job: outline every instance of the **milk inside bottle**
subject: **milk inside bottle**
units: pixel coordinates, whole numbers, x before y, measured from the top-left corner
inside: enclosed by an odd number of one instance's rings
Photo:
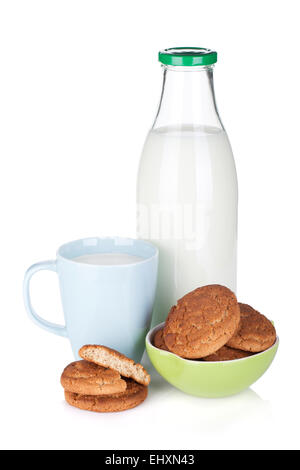
[[[152,242],[159,247],[159,270],[157,294],[153,318],[153,324],[164,321],[171,307],[181,297],[197,287],[208,284],[223,284],[235,292],[236,288],[237,201],[237,179],[234,161],[230,144],[216,107],[213,84],[213,66],[217,59],[216,52],[201,48],[177,48],[160,51],[159,57],[164,73],[163,88],[158,112],[153,126],[146,139],[140,162],[137,187],[138,219],[137,227],[138,237]]]

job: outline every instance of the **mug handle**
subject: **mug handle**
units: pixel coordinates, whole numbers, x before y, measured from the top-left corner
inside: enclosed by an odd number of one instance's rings
[[[23,290],[24,302],[26,310],[28,314],[32,321],[42,328],[52,333],[56,334],[60,336],[67,337],[67,331],[66,326],[58,325],[54,323],[46,321],[37,314],[33,308],[31,303],[30,292],[30,281],[33,275],[39,271],[44,270],[48,270],[52,271],[57,272],[56,265],[56,260],[49,261],[45,261],[37,263],[33,265],[26,271],[23,284]]]

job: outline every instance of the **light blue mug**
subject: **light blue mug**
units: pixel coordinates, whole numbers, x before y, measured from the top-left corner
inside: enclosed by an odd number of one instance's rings
[[[117,350],[136,361],[140,361],[144,351],[146,334],[149,329],[155,296],[158,264],[158,249],[152,244],[139,240],[124,238],[87,238],[62,245],[57,252],[57,259],[52,261],[45,261],[33,265],[27,270],[24,280],[24,301],[27,312],[32,320],[40,327],[58,335],[68,337],[70,341],[75,358],[78,359],[78,352],[81,346],[88,344],[102,344]],[[40,317],[34,310],[31,304],[29,289],[31,276],[41,270],[50,270],[58,273],[61,296],[65,319],[65,327],[47,321]],[[100,253],[118,253],[136,256],[143,259],[131,264],[87,264],[74,260],[76,257]]]

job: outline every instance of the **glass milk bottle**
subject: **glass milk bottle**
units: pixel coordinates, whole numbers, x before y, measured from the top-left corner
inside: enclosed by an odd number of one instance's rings
[[[236,287],[237,215],[237,181],[235,165],[230,144],[216,107],[213,82],[213,68],[217,58],[217,52],[202,48],[174,48],[161,51],[159,57],[163,70],[163,88],[157,116],[145,142],[140,162],[137,189],[138,214],[137,229],[139,238],[153,242],[159,249],[159,272],[156,302],[153,317],[153,325],[164,321],[171,307],[184,295],[195,288],[209,284],[222,284],[235,291]]]

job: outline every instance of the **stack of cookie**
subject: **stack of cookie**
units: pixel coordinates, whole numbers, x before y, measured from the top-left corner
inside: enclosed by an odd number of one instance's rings
[[[80,349],[79,354],[82,360],[71,363],[64,370],[61,377],[61,383],[64,389],[66,401],[71,405],[81,409],[98,412],[115,412],[122,411],[136,407],[144,401],[147,396],[148,388],[150,381],[150,376],[141,364],[137,364],[132,360],[120,353],[107,347],[98,345],[86,345]]]
[[[172,307],[167,318],[164,328],[156,332],[154,339],[154,345],[158,348],[170,351],[184,358],[191,359],[202,359],[206,361],[223,361],[243,358],[258,352],[264,351],[274,344],[276,340],[276,332],[274,327],[268,319],[248,305],[238,302],[234,293],[224,286],[216,285],[209,285],[197,289],[186,295],[178,301],[176,306]]]

